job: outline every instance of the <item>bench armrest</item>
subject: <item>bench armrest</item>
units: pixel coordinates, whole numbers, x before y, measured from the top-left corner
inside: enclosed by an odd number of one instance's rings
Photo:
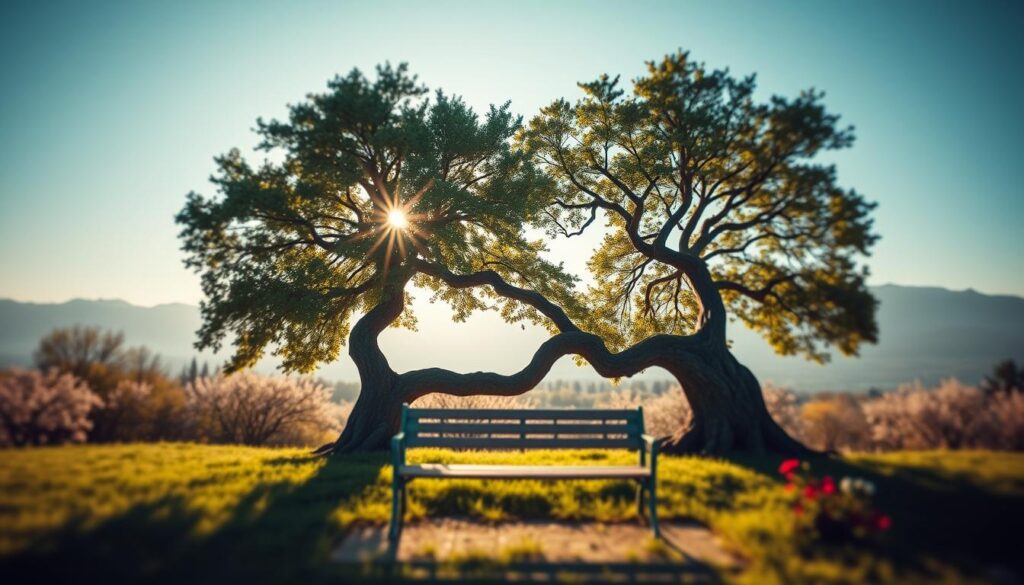
[[[652,471],[656,469],[656,460],[659,449],[659,444],[656,438],[648,434],[641,435],[641,439],[644,443],[643,448],[647,450],[650,454],[649,462],[648,463],[652,470]]]

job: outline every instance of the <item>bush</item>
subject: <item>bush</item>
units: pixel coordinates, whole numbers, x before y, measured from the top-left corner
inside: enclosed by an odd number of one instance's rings
[[[864,410],[871,427],[874,447],[885,450],[946,448],[950,449],[969,448],[1021,448],[1021,436],[1024,432],[1024,400],[1013,394],[1005,394],[988,396],[978,388],[964,385],[955,379],[948,379],[932,390],[918,383],[902,386],[896,391],[865,402]]]
[[[35,354],[36,365],[42,370],[54,369],[71,374],[84,381],[103,402],[103,406],[94,408],[89,415],[92,424],[88,437],[91,442],[172,440],[183,438],[184,420],[184,397],[182,387],[167,376],[159,357],[145,347],[125,348],[123,334],[103,331],[97,328],[76,326],[70,328],[56,329],[42,339]]]
[[[186,392],[191,432],[196,439],[206,442],[253,445],[312,445],[335,439],[347,414],[344,408],[330,401],[331,390],[313,380],[262,376],[248,372],[200,379],[186,387]]]
[[[808,445],[820,450],[829,451],[862,449],[868,446],[870,434],[867,420],[859,402],[853,396],[844,394],[828,398],[810,400],[802,405],[800,412],[803,423],[794,434],[802,438]]]
[[[45,374],[34,370],[12,369],[0,375],[0,444],[5,446],[46,445],[85,441],[87,432],[92,426],[88,416],[91,409],[103,403],[89,388],[84,382],[69,374],[62,374],[55,370],[51,370]]]

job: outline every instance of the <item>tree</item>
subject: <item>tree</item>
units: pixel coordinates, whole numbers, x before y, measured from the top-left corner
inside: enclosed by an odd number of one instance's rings
[[[1024,367],[1018,367],[1013,359],[1009,359],[1000,362],[995,365],[991,376],[985,376],[981,383],[981,389],[988,394],[1018,392],[1024,392]]]
[[[52,369],[45,373],[32,370],[12,369],[0,374],[0,445],[11,445],[16,446],[61,444],[67,442],[83,442],[91,425],[88,415],[101,401],[84,382],[72,375]]]
[[[854,192],[838,188],[832,168],[808,163],[819,151],[849,146],[853,133],[835,128],[837,118],[825,112],[817,92],[757,105],[753,99],[753,79],[735,80],[725,72],[707,71],[680,53],[651,68],[628,100],[609,77],[583,86],[587,96],[575,105],[559,100],[544,110],[509,144],[520,125],[505,106],[491,109],[482,124],[462,101],[439,93],[432,104],[404,68],[379,67],[374,83],[355,71],[330,83],[329,90],[293,107],[288,122],[258,123],[263,148],[278,155],[254,169],[235,151],[219,159],[218,198],[191,194],[179,217],[188,265],[201,272],[206,298],[199,347],[217,347],[229,332],[237,336],[231,371],[251,365],[272,345],[288,370],[306,371],[337,356],[344,339],[360,374],[361,392],[334,452],[384,448],[398,421],[399,405],[429,393],[513,395],[532,389],[563,354],[579,355],[605,377],[629,376],[656,365],[677,377],[694,411],[689,423],[665,444],[671,451],[723,453],[734,449],[803,451],[768,415],[757,379],[729,353],[726,333],[726,305],[782,351],[824,359],[823,343],[849,353],[876,336],[873,301],[855,261],[874,241],[867,216],[872,207]],[[378,347],[377,337],[388,325],[414,326],[405,306],[405,287],[412,280],[453,305],[458,321],[477,309],[497,308],[507,321],[533,320],[553,333],[523,369],[509,377],[488,373],[457,374],[437,367],[397,374]],[[591,227],[603,213],[610,231],[589,264],[598,284],[582,299],[573,294],[574,278],[540,257],[544,244],[525,239],[523,227],[535,224],[569,238]],[[349,331],[350,318],[357,310],[365,313]]]
[[[371,82],[357,70],[328,82],[328,91],[291,107],[287,121],[257,122],[262,150],[273,153],[274,159],[250,166],[236,149],[217,159],[218,171],[213,179],[220,196],[207,198],[192,192],[178,217],[187,265],[201,273],[205,297],[198,348],[218,348],[229,333],[234,335],[235,352],[226,369],[229,373],[249,367],[269,350],[281,357],[284,371],[310,372],[318,363],[336,359],[347,337],[349,353],[359,371],[361,390],[346,428],[331,450],[338,452],[384,448],[398,423],[401,405],[432,391],[464,395],[479,393],[521,393],[538,382],[539,367],[515,378],[480,374],[462,375],[436,368],[396,374],[377,344],[378,335],[389,326],[415,327],[415,317],[406,308],[406,286],[413,280],[453,306],[458,320],[479,308],[496,307],[508,321],[548,322],[540,311],[514,298],[548,303],[548,297],[574,308],[570,291],[575,280],[539,257],[543,243],[526,239],[523,226],[543,211],[545,178],[534,170],[526,153],[513,150],[511,138],[521,125],[506,105],[491,108],[481,120],[461,99],[437,92],[432,101],[404,65],[394,68],[386,64]],[[354,314],[363,314],[350,329]]]
[[[837,184],[835,168],[813,161],[821,152],[849,147],[853,140],[852,128],[838,128],[838,117],[825,111],[819,92],[807,91],[792,99],[775,96],[763,104],[754,99],[754,76],[738,79],[721,70],[710,70],[681,52],[648,64],[647,74],[634,82],[631,97],[608,75],[581,86],[585,97],[574,104],[558,99],[530,121],[521,141],[556,185],[546,215],[549,234],[570,238],[592,227],[602,215],[608,231],[589,264],[596,285],[588,292],[592,310],[584,324],[620,353],[611,356],[599,348],[582,354],[604,375],[628,375],[657,364],[679,379],[694,414],[665,446],[669,451],[719,453],[740,449],[798,452],[804,450],[769,417],[757,378],[728,351],[727,310],[765,337],[780,354],[802,354],[814,360],[826,360],[829,345],[849,355],[877,337],[876,302],[864,285],[867,272],[856,263],[876,240],[869,215],[874,205]]]
[[[123,352],[124,334],[110,331],[104,332],[96,327],[85,327],[76,325],[69,328],[57,328],[41,339],[34,356],[35,365],[42,370],[57,369],[87,380],[106,376],[109,370],[118,366]]]

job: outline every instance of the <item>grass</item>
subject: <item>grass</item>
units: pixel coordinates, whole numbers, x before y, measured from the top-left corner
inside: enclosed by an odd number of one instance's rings
[[[385,455],[316,459],[299,450],[168,444],[151,445],[85,446],[0,451],[0,582],[79,582],[84,574],[94,581],[187,583],[332,581],[352,576],[325,559],[344,532],[355,524],[385,524],[390,512],[390,472]],[[873,546],[799,548],[793,538],[786,492],[774,471],[779,459],[712,460],[666,457],[659,459],[659,512],[662,519],[687,517],[706,523],[749,563],[745,572],[723,577],[738,583],[816,583],[993,582],[999,570],[1024,571],[1018,552],[1018,528],[1024,519],[1024,454],[973,452],[925,452],[850,456],[812,461],[813,472],[864,477],[877,483],[879,505],[893,516],[894,526],[885,541]],[[410,487],[410,517],[468,515],[484,519],[545,518],[635,521],[634,490],[629,483],[610,481],[532,482],[450,481],[419,481]],[[634,461],[631,454],[607,452],[456,453],[425,449],[409,451],[409,460],[535,464],[577,462],[608,464]],[[538,555],[544,552],[532,546],[514,554]],[[6,575],[22,576],[22,581],[2,579]]]

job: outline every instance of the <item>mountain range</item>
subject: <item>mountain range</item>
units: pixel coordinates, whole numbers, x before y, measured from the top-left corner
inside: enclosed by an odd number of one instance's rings
[[[824,366],[795,357],[779,357],[759,336],[735,323],[730,328],[735,355],[763,381],[801,391],[887,389],[915,379],[931,385],[946,377],[954,377],[975,384],[998,360],[1024,358],[1024,298],[929,287],[886,285],[871,288],[879,301],[880,343],[864,347],[858,357],[835,357]],[[192,346],[201,321],[198,307],[186,304],[167,304],[144,308],[119,300],[74,300],[57,304],[39,304],[0,299],[0,366],[27,365],[40,338],[53,329],[81,323],[124,332],[127,345],[144,345],[163,355],[164,363],[175,372],[194,356],[214,366],[222,362],[228,353],[197,352]],[[418,299],[414,305],[420,320],[418,332],[390,329],[382,335],[381,344],[397,371],[436,365],[462,371],[483,369],[511,373],[524,365],[546,334],[541,328],[509,326],[490,312],[472,317],[467,323],[453,324],[445,311]],[[356,380],[355,368],[344,354],[338,360],[321,368],[317,375],[334,380]],[[567,357],[554,366],[548,379],[597,378],[590,368],[578,368]],[[272,372],[277,361],[267,357],[256,368]],[[666,371],[644,372],[644,378],[667,378]]]

